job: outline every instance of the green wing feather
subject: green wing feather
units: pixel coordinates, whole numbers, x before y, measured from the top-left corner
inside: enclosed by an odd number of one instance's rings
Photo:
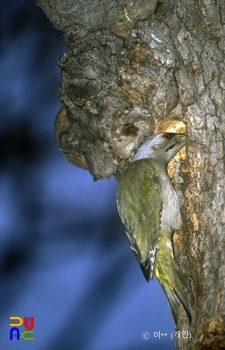
[[[143,273],[148,281],[154,278],[155,272],[160,230],[160,214],[161,210],[160,187],[160,180],[156,171],[149,159],[141,159],[131,163],[121,180],[117,195],[117,203],[119,214],[126,230],[131,247],[135,255],[141,266]]]

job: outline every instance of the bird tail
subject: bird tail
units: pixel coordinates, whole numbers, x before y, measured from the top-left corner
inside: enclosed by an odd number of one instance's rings
[[[188,284],[186,279],[179,268],[174,258],[170,251],[169,258],[170,261],[168,261],[168,256],[163,255],[163,260],[160,259],[160,256],[158,256],[158,261],[156,269],[156,275],[166,295],[176,324],[178,319],[178,311],[179,305],[182,305],[185,310],[190,323],[191,321],[191,316],[187,300]]]
[[[160,283],[167,297],[168,302],[170,306],[176,325],[178,321],[178,306],[181,305],[182,305],[187,315],[189,322],[190,324],[191,322],[191,316],[187,302],[186,295],[182,295],[184,294],[179,292],[181,291],[177,289],[177,286],[174,287],[176,288],[171,288],[169,287],[161,281],[160,282]]]

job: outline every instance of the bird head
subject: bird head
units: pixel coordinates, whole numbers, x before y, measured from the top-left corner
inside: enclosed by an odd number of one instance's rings
[[[174,156],[186,143],[186,138],[185,134],[181,133],[171,133],[166,132],[162,133],[156,134],[145,139],[139,147],[133,159],[133,161],[140,159],[147,158],[157,160],[166,165]]]

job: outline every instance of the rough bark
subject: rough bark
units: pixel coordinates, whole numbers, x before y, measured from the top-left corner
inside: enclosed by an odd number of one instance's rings
[[[188,139],[185,162],[177,178],[177,188],[181,194],[182,214],[184,223],[182,232],[175,233],[174,240],[175,254],[182,270],[190,282],[189,300],[192,322],[188,323],[181,310],[177,327],[182,339],[176,338],[177,347],[185,349],[225,349],[225,180],[224,176],[225,90],[225,0],[171,0],[153,1],[89,0],[85,1],[63,0],[37,0],[38,4],[50,19],[56,28],[64,32],[67,50],[58,63],[62,71],[61,98],[61,108],[55,121],[55,132],[60,149],[69,162],[90,171],[94,179],[107,178],[114,175],[118,181],[139,143],[145,136],[155,132],[169,130],[182,131],[186,129]],[[182,337],[182,332],[188,332],[190,339]]]

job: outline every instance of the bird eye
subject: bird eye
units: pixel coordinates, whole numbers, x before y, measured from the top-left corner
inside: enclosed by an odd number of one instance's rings
[[[162,137],[165,139],[169,140],[170,139],[174,136],[174,133],[163,133]]]
[[[165,139],[170,139],[170,137],[168,133],[165,133],[161,136]]]

